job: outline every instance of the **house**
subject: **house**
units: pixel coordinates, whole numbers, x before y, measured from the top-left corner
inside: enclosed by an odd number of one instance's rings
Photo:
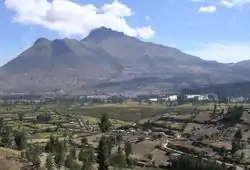
[[[165,98],[162,99],[165,101],[170,101],[168,102],[177,101],[178,97],[177,95],[171,95]]]
[[[189,100],[196,100],[200,101],[209,100],[208,95],[204,94],[206,95],[194,94],[189,94],[191,95],[186,95],[186,99]]]
[[[152,102],[157,102],[159,100],[156,98],[150,98],[149,101]]]
[[[234,103],[239,102],[243,102],[245,100],[244,97],[233,97],[235,98],[230,98],[231,103],[232,102],[236,102]]]

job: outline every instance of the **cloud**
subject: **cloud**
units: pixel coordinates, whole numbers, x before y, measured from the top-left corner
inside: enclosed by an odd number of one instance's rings
[[[247,60],[250,58],[250,43],[243,44],[221,43],[213,43],[211,44],[207,44],[198,49],[194,50],[186,50],[186,52],[193,55],[198,56],[204,59],[209,60],[214,60],[225,63],[238,62],[238,61]]]
[[[207,0],[189,0],[192,2],[202,2]]]
[[[205,2],[209,2],[209,3],[214,5],[217,6],[223,6],[228,8],[237,7],[241,7],[246,5],[250,5],[250,0],[190,0],[188,1],[201,3]]]
[[[148,16],[146,16],[145,19],[149,21],[150,20],[152,19]]]
[[[119,31],[121,31],[130,36],[145,38],[145,39],[153,37],[155,35],[155,31],[149,26],[140,26],[136,28],[132,27],[128,24],[126,19],[134,14],[130,8],[116,0],[112,3],[106,4],[99,8],[91,4],[81,5],[69,0],[54,0],[50,2],[46,0],[5,0],[4,3],[6,8],[14,12],[13,21],[18,23],[30,25],[38,25],[59,33],[66,36],[77,36],[75,35],[86,36],[93,29],[98,28],[103,26],[109,28]]]
[[[211,13],[216,12],[216,8],[217,10],[216,6],[203,6],[201,7],[200,7],[198,12],[209,13]]]
[[[236,6],[240,6],[249,5],[250,4],[250,0],[222,0],[220,1],[221,5],[225,6],[229,8]]]
[[[220,4],[229,8],[233,7],[235,4],[233,2],[225,0],[223,0],[219,3],[222,3]]]
[[[151,26],[147,26],[149,27],[142,27],[137,29],[137,31],[140,37],[145,37],[143,38],[148,39],[154,36],[155,34],[156,33],[152,30]]]

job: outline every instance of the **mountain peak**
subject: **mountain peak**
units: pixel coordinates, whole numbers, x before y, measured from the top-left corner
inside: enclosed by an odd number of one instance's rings
[[[49,40],[45,38],[41,38],[37,39],[34,43],[34,45],[46,43],[50,43],[50,40]]]
[[[84,40],[92,41],[93,42],[99,42],[105,39],[112,37],[112,38],[117,37],[125,36],[126,35],[122,32],[117,31],[109,28],[104,27],[100,27],[100,28],[95,29],[90,32],[90,33]]]
[[[110,28],[102,27],[95,29],[90,32],[89,36],[94,35],[92,34],[96,35],[100,35],[113,36],[121,36],[126,35],[122,32],[121,32],[114,30]]]

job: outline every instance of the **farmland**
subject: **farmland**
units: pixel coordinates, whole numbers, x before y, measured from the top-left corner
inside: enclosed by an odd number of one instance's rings
[[[132,157],[134,161],[133,166],[134,169],[143,167],[160,168],[167,167],[170,160],[181,154],[203,155],[204,159],[216,159],[226,163],[229,167],[234,165],[235,163],[240,164],[239,168],[250,164],[250,156],[248,159],[248,140],[250,136],[248,123],[250,123],[250,118],[248,115],[248,104],[222,104],[208,103],[201,105],[188,104],[175,106],[170,106],[163,104],[128,103],[116,104],[105,104],[85,105],[80,102],[65,103],[55,102],[39,102],[41,103],[26,102],[1,101],[0,110],[1,124],[11,130],[9,140],[5,143],[4,132],[1,138],[3,147],[13,150],[19,153],[14,161],[18,161],[17,167],[31,165],[33,161],[21,156],[26,150],[15,143],[17,133],[23,133],[27,141],[27,146],[38,146],[42,149],[39,153],[39,167],[45,167],[47,158],[53,151],[48,151],[48,144],[53,140],[57,140],[58,144],[63,143],[66,149],[65,155],[69,155],[73,149],[76,155],[83,151],[86,151],[98,148],[99,141],[105,136],[109,138],[119,138],[119,143],[116,139],[111,151],[114,156],[120,147],[125,150],[126,141],[130,141],[133,152]],[[230,154],[232,147],[232,142],[237,129],[241,130],[243,134],[240,143],[244,144],[244,148],[238,148],[234,155]],[[230,110],[243,107],[240,117],[234,122],[226,122],[229,118],[225,119]],[[108,131],[101,131],[99,124],[104,115],[108,118],[111,126]],[[82,161],[77,160],[76,164],[80,166]],[[225,149],[223,157],[220,150]],[[98,166],[95,162],[93,168]],[[50,156],[54,157],[57,155],[53,154]],[[7,162],[8,165],[14,162]],[[237,155],[240,155],[238,159]]]

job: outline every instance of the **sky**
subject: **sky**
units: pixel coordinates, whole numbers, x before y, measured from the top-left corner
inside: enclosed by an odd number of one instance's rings
[[[23,51],[32,45],[39,37],[44,37],[52,40],[58,38],[72,38],[81,39],[87,36],[91,30],[102,26],[123,32],[127,35],[136,37],[142,40],[156,43],[178,48],[183,51],[207,60],[214,60],[225,63],[231,63],[250,59],[250,0],[3,0],[0,4],[0,66],[16,57]]]

